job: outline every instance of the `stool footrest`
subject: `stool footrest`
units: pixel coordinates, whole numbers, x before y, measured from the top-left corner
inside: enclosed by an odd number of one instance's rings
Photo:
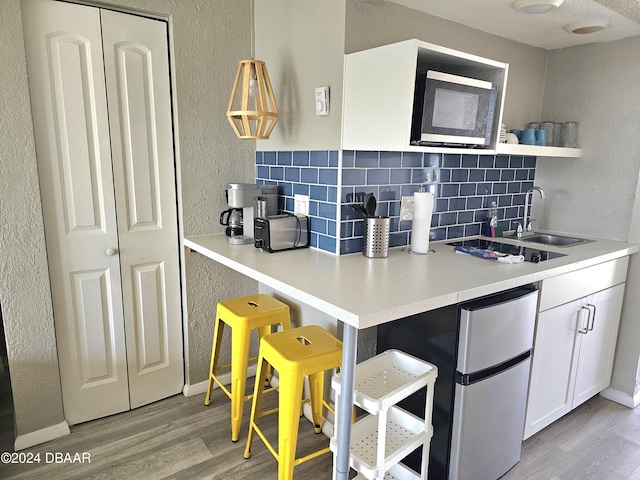
[[[278,407],[274,407],[273,409],[260,411],[255,411],[255,420],[259,419],[278,412],[281,409]],[[322,405],[328,410],[332,413],[335,413],[335,410],[323,399]],[[272,387],[263,391],[263,393],[267,393],[276,389],[278,387]],[[310,403],[311,401],[310,397],[301,401],[301,404]]]
[[[262,440],[263,442],[274,457],[279,461],[279,457],[278,453],[272,446],[262,431],[255,423],[256,422],[251,422],[252,427]]]
[[[320,456],[330,452],[330,449],[331,448],[327,447],[307,455],[306,456],[295,459],[294,464],[296,466],[302,463]]]
[[[255,416],[255,420],[259,419],[278,412],[280,408],[276,407],[275,408],[258,412],[256,412]]]
[[[211,374],[211,378],[228,397],[230,398],[232,397],[232,393],[231,392],[215,375]]]
[[[216,365],[215,374],[216,372],[217,375],[218,371],[228,369],[229,371],[232,365],[231,363],[227,364],[221,365]],[[258,358],[259,357],[256,356],[248,358],[248,363],[255,362],[256,362]]]
[[[212,374],[211,379],[215,381],[215,382],[223,391],[230,399],[232,395],[230,390],[221,382],[217,376]],[[275,391],[279,388],[273,386],[263,390],[263,393],[267,393]],[[247,394],[243,396],[243,401],[249,400],[253,398],[253,394]]]
[[[307,455],[299,458],[294,458],[294,465],[296,466],[302,463],[315,458],[319,456],[330,452],[331,451],[330,447],[325,447],[325,448],[318,450]],[[252,426],[254,430],[262,440],[276,460],[279,461],[279,457],[278,453],[268,440],[260,428],[253,421]]]

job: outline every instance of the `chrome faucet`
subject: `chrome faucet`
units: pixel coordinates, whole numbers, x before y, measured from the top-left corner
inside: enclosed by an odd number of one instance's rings
[[[518,225],[516,232],[516,236],[519,237],[533,234],[532,233],[532,220],[528,219],[528,211],[530,217],[531,211],[531,204],[533,196],[533,191],[538,191],[541,199],[544,199],[545,197],[544,191],[538,186],[533,186],[532,188],[528,189],[525,195],[525,203],[524,210],[523,225]]]

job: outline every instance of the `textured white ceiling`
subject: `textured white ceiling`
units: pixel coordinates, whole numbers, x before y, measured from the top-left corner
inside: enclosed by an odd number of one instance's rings
[[[551,49],[567,47],[588,43],[605,42],[640,35],[640,2],[636,0],[567,0],[558,8],[548,13],[527,15],[515,11],[511,6],[513,0],[386,0],[414,9],[489,33],[545,49]],[[599,32],[586,35],[580,35],[566,32],[563,27],[572,21],[602,19],[610,21],[611,26]]]

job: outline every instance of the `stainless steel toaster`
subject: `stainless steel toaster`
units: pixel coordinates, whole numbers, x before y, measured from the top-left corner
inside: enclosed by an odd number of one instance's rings
[[[272,253],[278,251],[309,247],[310,243],[310,219],[306,216],[297,216],[287,214],[283,215],[271,216],[267,218],[256,218],[254,221],[254,246],[268,251]]]

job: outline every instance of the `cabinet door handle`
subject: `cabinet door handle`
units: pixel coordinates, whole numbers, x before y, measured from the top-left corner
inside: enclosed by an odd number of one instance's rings
[[[588,304],[585,306],[589,309],[590,313],[590,327],[588,324],[588,331],[593,331],[595,323],[596,311],[596,306],[592,304]]]
[[[591,314],[591,309],[586,306],[581,306],[580,308],[580,312],[581,312],[586,309],[587,313],[587,318],[586,327],[582,327],[578,329],[578,332],[582,334],[587,334],[589,331],[588,327],[589,327],[590,320]],[[580,316],[579,321],[582,320],[582,316]]]

